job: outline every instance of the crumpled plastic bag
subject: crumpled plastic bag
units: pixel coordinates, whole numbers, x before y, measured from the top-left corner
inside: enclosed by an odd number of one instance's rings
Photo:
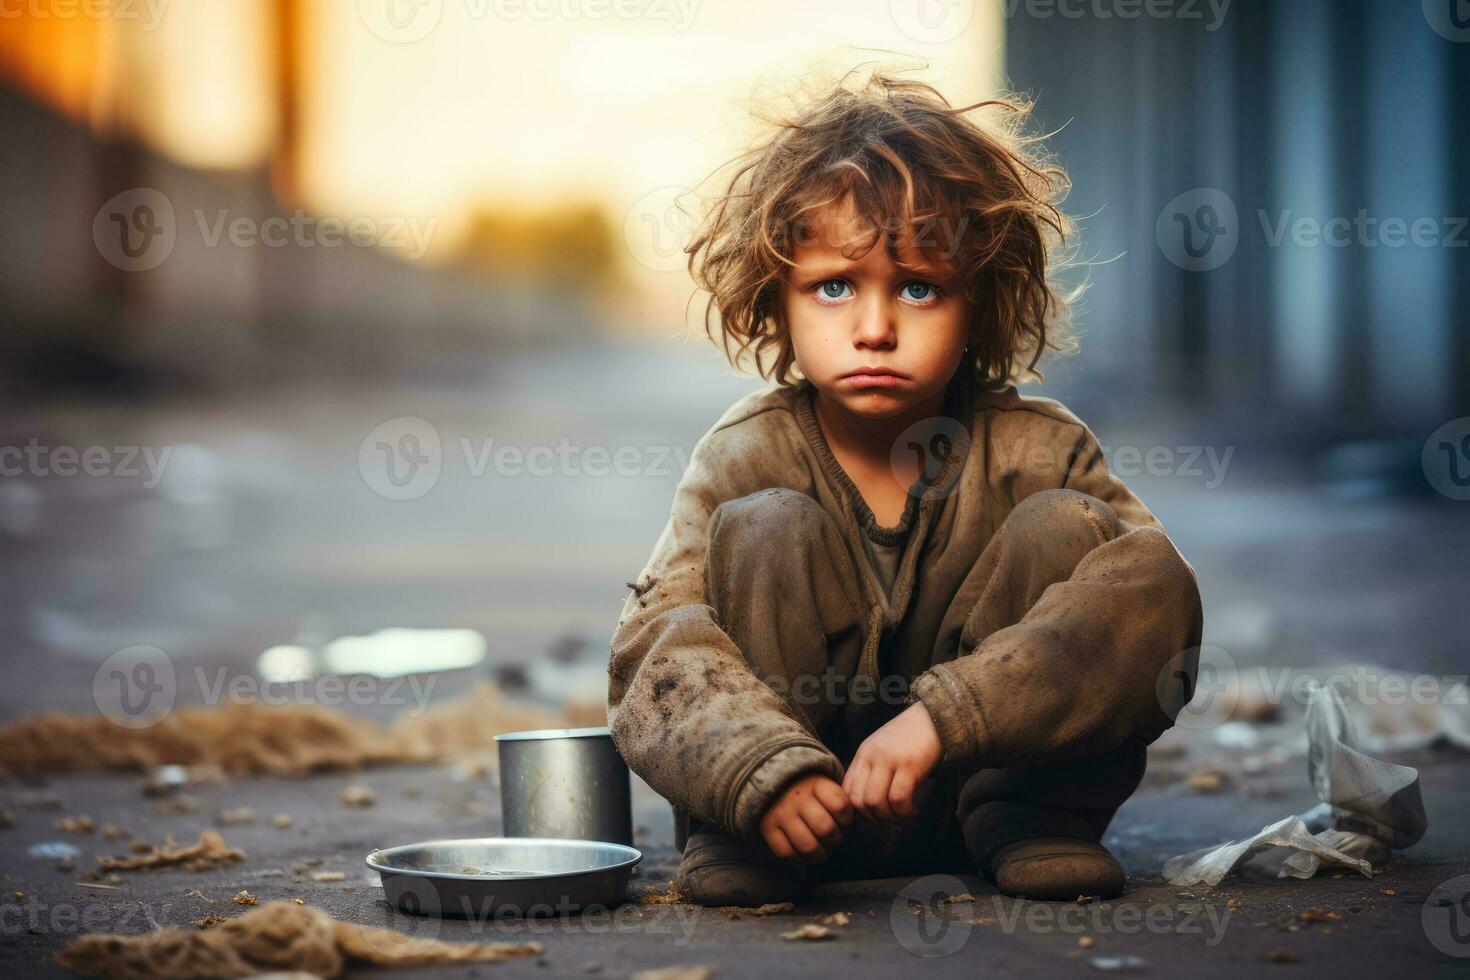
[[[1354,715],[1357,749],[1375,752],[1445,746],[1470,751],[1470,688],[1462,677],[1427,678],[1423,675],[1409,674],[1370,664],[1345,664],[1312,671],[1322,683],[1346,682],[1350,688],[1360,675],[1369,678],[1367,682],[1379,696],[1366,703],[1354,702]],[[1417,684],[1431,679],[1435,686],[1424,695],[1413,694]]]
[[[1358,749],[1359,737],[1340,694],[1332,686],[1313,685],[1305,721],[1309,745],[1308,770],[1321,804],[1304,814],[1288,816],[1269,825],[1251,837],[1206,848],[1169,859],[1162,874],[1170,884],[1214,886],[1232,871],[1247,863],[1262,870],[1275,869],[1277,877],[1310,878],[1325,864],[1353,869],[1371,878],[1373,863],[1385,860],[1390,848],[1406,848],[1421,839],[1428,826],[1416,769],[1375,760]]]

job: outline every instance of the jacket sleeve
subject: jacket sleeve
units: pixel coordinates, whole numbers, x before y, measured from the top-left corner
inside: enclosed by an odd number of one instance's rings
[[[670,517],[623,607],[610,646],[608,716],[613,739],[628,766],[668,800],[703,821],[749,841],[759,841],[758,821],[775,796],[797,777],[818,771],[840,781],[844,767],[783,698],[759,678],[721,625],[707,598],[705,568],[710,518],[718,504],[767,487],[750,455],[769,451],[716,426],[698,442],[674,496]]]
[[[1052,763],[1104,752],[1129,739],[1150,743],[1169,726],[1191,693],[1202,629],[1202,611],[1194,570],[1180,555],[1152,512],[1111,472],[1092,432],[1083,424],[1058,480],[1060,488],[1079,491],[1107,504],[1118,519],[1116,533],[1088,551],[1066,580],[1049,584],[1019,622],[991,633],[964,655],[929,669],[915,679],[910,700],[922,702],[933,718],[944,747],[941,768],[961,771]]]

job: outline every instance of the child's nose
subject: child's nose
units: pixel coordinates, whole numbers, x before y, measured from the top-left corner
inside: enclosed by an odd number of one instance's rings
[[[891,346],[895,338],[892,311],[884,304],[875,299],[866,303],[860,304],[857,310],[858,319],[854,331],[854,343],[860,347],[884,347]]]

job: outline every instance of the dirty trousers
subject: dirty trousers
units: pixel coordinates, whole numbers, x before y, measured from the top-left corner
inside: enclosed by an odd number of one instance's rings
[[[712,515],[705,578],[711,602],[721,623],[758,677],[777,690],[846,767],[864,737],[902,710],[911,677],[892,673],[886,647],[902,623],[879,646],[879,684],[854,683],[872,608],[840,528],[814,499],[790,489],[768,489],[720,504]],[[1140,784],[1145,764],[1145,746],[1131,741],[1102,754],[1051,765],[934,774],[918,791],[919,817],[903,828],[856,818],[826,864],[812,866],[812,881],[981,869],[1003,845],[1030,837],[1063,836],[1099,841],[1117,809]],[[981,553],[951,601],[968,604],[962,635],[977,645],[994,632],[1018,622],[1052,583],[1066,580],[1088,551],[1118,534],[1118,522],[1107,504],[1090,496],[1087,502],[1100,521],[1088,521],[1070,489],[1034,492],[1013,509]],[[916,673],[946,658],[936,648],[924,664],[908,664]]]

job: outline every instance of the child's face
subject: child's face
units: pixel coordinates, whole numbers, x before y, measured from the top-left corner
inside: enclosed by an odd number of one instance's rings
[[[872,235],[872,226],[856,216],[848,200],[819,214],[804,242],[797,243],[792,256],[796,264],[784,279],[782,301],[797,365],[822,396],[856,416],[877,419],[899,418],[932,405],[959,365],[966,342],[967,303],[947,267],[925,257],[909,243],[899,252],[900,261],[918,268],[906,268],[893,261],[882,238],[860,258],[848,259],[842,252],[843,244]],[[864,368],[881,369],[887,373],[863,373]]]

